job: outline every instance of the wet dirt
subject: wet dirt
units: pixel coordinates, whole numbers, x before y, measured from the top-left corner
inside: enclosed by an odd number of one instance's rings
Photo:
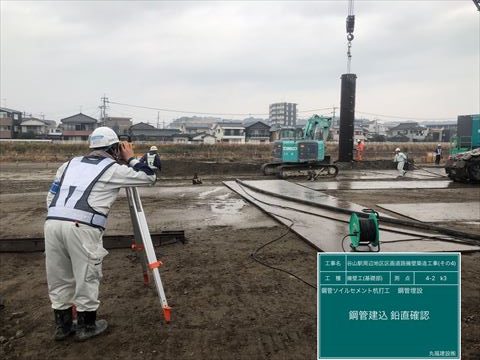
[[[204,185],[193,187],[186,176],[177,180],[165,179],[152,188],[142,189],[141,194],[151,231],[166,229],[186,229],[187,245],[175,244],[157,248],[158,256],[166,265],[160,270],[166,293],[173,310],[171,323],[167,325],[162,318],[160,305],[153,289],[143,286],[141,267],[128,249],[111,250],[104,262],[104,277],[100,289],[99,317],[109,320],[110,327],[107,333],[84,344],[71,341],[55,342],[51,339],[53,331],[53,316],[48,298],[43,254],[0,254],[0,294],[5,306],[0,312],[0,359],[316,359],[316,291],[286,274],[264,267],[253,260],[250,255],[259,246],[286,233],[284,237],[261,251],[260,257],[273,265],[287,269],[313,284],[316,278],[316,252],[297,236],[224,187],[218,179],[228,179],[232,177],[216,175],[204,176]],[[7,169],[2,165],[0,177],[0,237],[41,235],[45,213],[45,195],[56,169],[39,169],[35,166],[19,169],[13,166]],[[480,253],[462,255],[462,359],[479,359],[480,352]],[[386,201],[409,202],[421,195],[441,202],[471,200],[463,189],[420,190],[400,191],[330,191],[332,195],[367,206]],[[108,233],[131,233],[126,199],[122,194],[114,205],[108,224]]]

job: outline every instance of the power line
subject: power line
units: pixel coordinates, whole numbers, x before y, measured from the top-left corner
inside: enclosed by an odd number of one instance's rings
[[[267,116],[270,114],[268,113],[225,113],[209,112],[205,112],[186,110],[173,109],[153,107],[123,103],[107,100],[108,103],[118,105],[124,106],[144,109],[157,111],[178,113],[193,114],[222,116],[220,115],[237,116],[241,116],[258,115]],[[321,108],[298,111],[296,112],[300,113],[304,113],[318,111],[329,110],[333,107],[324,107],[326,108]]]
[[[257,115],[268,116],[268,113],[227,113],[209,112],[205,112],[186,110],[153,107],[116,102],[110,100],[106,100],[107,103],[112,104],[123,106],[157,111],[158,112],[168,112],[190,114],[222,116],[220,115],[237,116],[244,116]],[[456,117],[446,118],[429,118],[415,117],[395,115],[390,115],[366,112],[360,111],[356,111],[356,113],[366,115],[388,118],[393,118],[407,120],[454,120]],[[299,113],[305,113],[329,110],[333,110],[333,114],[338,107],[334,106],[319,108],[297,111]]]
[[[406,120],[452,120],[456,119],[454,117],[448,118],[428,118],[410,117],[406,116],[390,115],[380,114],[365,112],[360,111],[356,110],[355,112],[360,114],[376,116],[381,117],[390,118],[394,118]]]
[[[145,109],[165,112],[182,113],[188,114],[211,115],[219,115],[217,116],[223,115],[236,116],[259,115],[270,115],[267,113],[225,113],[203,112],[195,111],[161,108],[153,107],[137,105],[122,103],[112,101],[108,101],[108,103],[118,105]]]

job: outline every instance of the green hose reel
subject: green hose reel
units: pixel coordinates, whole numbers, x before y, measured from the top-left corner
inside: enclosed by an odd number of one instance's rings
[[[349,224],[349,231],[351,243],[350,246],[355,252],[359,246],[370,246],[377,247],[380,251],[379,225],[378,220],[378,213],[372,209],[364,209],[363,212],[369,214],[367,218],[360,218],[356,213],[352,213]]]

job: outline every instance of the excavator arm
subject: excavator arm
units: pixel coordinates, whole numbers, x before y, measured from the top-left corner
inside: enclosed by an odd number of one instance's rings
[[[328,131],[331,126],[331,118],[315,115],[308,119],[306,124],[303,130],[303,139],[308,140],[315,140],[315,134],[317,130],[321,130],[322,138],[326,142],[328,135]]]

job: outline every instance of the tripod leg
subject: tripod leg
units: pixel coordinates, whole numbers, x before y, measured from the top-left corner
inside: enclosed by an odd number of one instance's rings
[[[159,270],[158,268],[162,265],[161,261],[158,261],[156,256],[148,226],[139,195],[136,188],[128,188],[131,195],[131,201],[134,212],[134,217],[137,221],[139,233],[141,238],[147,259],[148,266],[152,271],[153,276],[160,301],[162,305],[163,312],[166,322],[170,322],[171,309],[168,305],[160,276]]]
[[[133,191],[132,193],[132,188],[126,188],[126,192],[129,209],[133,228],[134,232],[134,242],[131,249],[135,251],[136,257],[140,254],[143,276],[144,285],[147,286],[151,283],[150,282],[148,271],[146,255],[144,251],[144,246],[135,209]]]

